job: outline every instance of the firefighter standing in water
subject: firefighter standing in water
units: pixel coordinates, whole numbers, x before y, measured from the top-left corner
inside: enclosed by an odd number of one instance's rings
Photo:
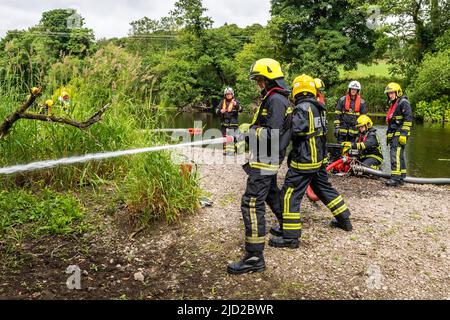
[[[397,83],[389,83],[385,90],[385,93],[389,99],[390,107],[387,117],[388,130],[387,133],[387,143],[390,147],[391,169],[391,178],[385,183],[389,186],[395,187],[403,184],[406,177],[407,171],[404,153],[408,138],[410,136],[412,127],[413,115],[411,107],[407,97],[403,95],[402,87]]]
[[[270,246],[281,248],[299,248],[302,226],[301,221],[300,204],[309,184],[314,192],[332,213],[334,217],[330,225],[350,232],[353,228],[350,219],[350,212],[342,197],[332,186],[328,179],[328,175],[326,171],[326,135],[327,131],[326,116],[326,109],[324,105],[317,101],[317,91],[313,77],[306,75],[301,75],[294,80],[293,87],[293,94],[296,104],[292,117],[292,136],[293,148],[289,156],[289,168],[282,191],[283,214],[282,237],[272,237],[269,242]]]
[[[367,115],[363,115],[358,118],[356,127],[359,129],[360,133],[356,140],[352,145],[352,149],[357,149],[359,152],[358,160],[364,165],[373,169],[379,170],[384,161],[380,142],[376,132],[377,130],[373,128],[373,123],[371,119]]]
[[[242,153],[242,145],[245,149],[245,141],[238,141],[237,136],[239,123],[238,118],[240,112],[244,111],[239,101],[235,100],[234,91],[231,87],[227,87],[224,91],[224,97],[221,101],[216,108],[216,114],[221,117],[221,129],[223,136],[233,136],[235,139],[234,143],[224,144],[224,155],[234,155],[236,151],[236,153]]]
[[[261,272],[265,270],[265,263],[263,255],[265,244],[266,229],[265,212],[265,201],[277,217],[278,221],[281,222],[282,214],[280,191],[277,185],[277,176],[278,170],[285,157],[285,152],[290,139],[290,120],[292,110],[288,98],[290,92],[284,81],[284,76],[280,64],[272,59],[260,59],[251,66],[250,80],[256,80],[262,91],[263,99],[251,123],[240,125],[240,131],[247,134],[250,142],[251,160],[243,167],[248,176],[246,191],[242,198],[241,208],[245,227],[245,248],[246,254],[242,260],[230,264],[227,271],[232,274],[242,274],[250,272]],[[280,232],[279,228],[273,228],[271,232]]]
[[[357,81],[352,81],[348,87],[348,92],[346,96],[340,98],[337,104],[335,114],[335,119],[334,123],[335,127],[335,134],[338,144],[347,141],[354,142],[359,132],[356,127],[358,117],[361,115],[367,114],[367,109],[365,101],[361,97],[361,84]]]

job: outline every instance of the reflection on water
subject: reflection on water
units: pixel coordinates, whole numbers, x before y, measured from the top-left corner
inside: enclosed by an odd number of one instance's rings
[[[450,177],[450,126],[434,125],[415,123],[413,128],[411,137],[406,148],[406,157],[409,176],[429,178],[444,177]],[[164,127],[185,128],[193,127],[195,121],[201,121],[205,129],[220,128],[220,121],[218,117],[210,113],[179,113],[175,111],[168,111]],[[373,118],[382,145],[385,162],[383,169],[385,171],[390,171],[390,166],[389,151],[385,143],[387,126],[383,117]],[[250,122],[252,118],[251,114],[244,113],[240,117],[240,123]],[[329,131],[328,140],[334,143],[333,130]],[[332,129],[332,117],[329,121],[330,130]]]

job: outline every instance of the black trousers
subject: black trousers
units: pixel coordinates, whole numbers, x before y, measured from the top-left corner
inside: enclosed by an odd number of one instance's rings
[[[236,126],[226,126],[222,125],[221,128],[222,135],[225,137],[226,135],[233,136],[234,138],[234,142],[232,143],[225,143],[223,146],[224,152],[228,154],[243,154],[245,151],[245,139],[243,139],[238,127]]]
[[[377,170],[379,170],[381,165],[382,165],[382,162],[374,158],[368,157],[369,158],[362,159],[360,160],[362,164],[370,168]]]
[[[277,185],[277,174],[269,175],[265,175],[250,169],[246,170],[248,174],[247,184],[245,193],[242,198],[241,209],[245,227],[245,248],[247,252],[260,253],[264,250],[266,231],[265,206],[266,202],[280,223],[282,219],[281,192]]]
[[[404,152],[405,154],[405,146],[400,145],[398,136],[392,139],[390,143],[390,147],[391,169],[391,178],[395,180],[402,180],[406,178],[407,172],[405,157]]]
[[[351,214],[341,195],[334,189],[329,181],[325,167],[322,167],[318,172],[312,173],[306,173],[293,169],[289,169],[282,191],[281,198],[283,202],[283,237],[290,239],[299,239],[301,236],[301,231],[302,227],[301,218],[300,205],[308,186],[311,185],[314,192],[318,197],[327,207],[336,219],[341,220],[348,219]]]

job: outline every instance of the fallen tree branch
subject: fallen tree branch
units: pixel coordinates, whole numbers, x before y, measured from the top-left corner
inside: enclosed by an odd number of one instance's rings
[[[87,120],[83,122],[78,122],[74,120],[68,118],[64,118],[58,117],[51,115],[46,115],[27,113],[20,114],[19,117],[23,119],[42,121],[48,122],[59,123],[69,125],[81,129],[85,129],[91,126],[97,122],[101,120],[102,115],[109,109],[110,105],[108,104],[102,108],[93,116]]]
[[[15,112],[8,116],[0,126],[0,140],[6,137],[15,122],[21,119],[24,119],[57,123],[68,125],[78,128],[82,130],[87,128],[91,126],[101,120],[103,114],[110,108],[110,104],[108,104],[103,107],[95,114],[90,118],[84,122],[80,122],[67,118],[57,117],[53,115],[46,115],[30,113],[26,112],[33,104],[41,93],[42,89],[40,88],[33,88],[32,93],[26,102],[19,108]]]

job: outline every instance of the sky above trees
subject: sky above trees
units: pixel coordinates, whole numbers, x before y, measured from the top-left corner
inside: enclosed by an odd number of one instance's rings
[[[49,0],[45,1],[31,0],[24,2],[20,2],[12,0],[0,0],[0,38],[4,36],[7,30],[20,29],[26,29],[38,23],[43,11],[60,8],[74,8],[85,18],[85,26],[94,30],[96,38],[122,37],[127,35],[130,28],[130,22],[146,16],[152,19],[158,19],[166,15],[173,7],[175,0],[162,1],[158,0],[119,0],[115,1],[107,0],[71,0],[67,1],[59,0]],[[204,6],[209,10],[205,13],[212,18],[216,27],[228,23],[234,23],[242,27],[256,23],[265,25],[270,17],[270,0],[229,0],[225,1],[209,0],[204,0]]]

